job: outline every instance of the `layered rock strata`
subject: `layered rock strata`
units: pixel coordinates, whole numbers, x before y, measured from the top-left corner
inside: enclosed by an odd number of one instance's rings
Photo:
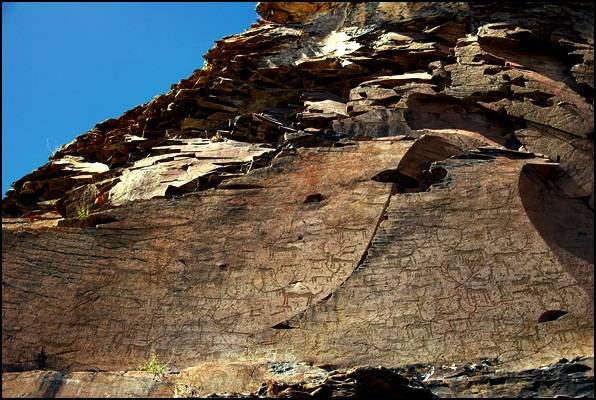
[[[45,165],[14,183],[3,202],[3,394],[130,396],[171,395],[185,388],[193,395],[232,392],[276,397],[280,394],[333,396],[332,369],[355,385],[340,395],[363,397],[365,382],[384,381],[393,393],[447,396],[593,395],[592,363],[577,360],[593,357],[594,192],[593,187],[593,6],[589,3],[272,3],[258,3],[261,19],[244,33],[222,39],[206,54],[207,66],[171,87],[171,91],[96,127],[58,150]],[[157,379],[135,370],[152,353],[180,373]],[[304,371],[285,383],[272,376],[271,365],[302,366]],[[464,384],[454,377],[428,378],[448,365],[468,365]],[[423,365],[427,375],[409,375],[404,366]],[[303,386],[312,373],[320,377],[320,385]],[[477,389],[488,383],[505,389]]]

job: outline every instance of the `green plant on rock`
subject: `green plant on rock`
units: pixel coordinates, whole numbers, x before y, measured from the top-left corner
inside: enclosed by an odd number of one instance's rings
[[[158,360],[155,352],[152,352],[148,361],[144,364],[139,367],[139,370],[155,374],[160,375],[164,374],[167,370],[167,364],[161,364]]]
[[[78,219],[83,220],[87,219],[89,217],[90,213],[90,208],[87,206],[82,206],[77,208],[77,215]]]
[[[226,139],[218,132],[210,138],[210,141],[213,142],[222,142]]]

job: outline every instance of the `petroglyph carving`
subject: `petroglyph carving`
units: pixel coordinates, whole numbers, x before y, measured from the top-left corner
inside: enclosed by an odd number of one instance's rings
[[[281,289],[281,292],[283,297],[283,301],[282,305],[288,306],[288,300],[291,298],[306,298],[307,300],[306,306],[310,306],[313,298],[317,296],[322,291],[315,292],[308,286],[302,282],[298,281],[299,282],[292,282],[287,286]]]

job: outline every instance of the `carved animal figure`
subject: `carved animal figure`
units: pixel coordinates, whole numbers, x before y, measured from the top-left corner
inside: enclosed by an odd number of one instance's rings
[[[283,301],[283,306],[288,306],[288,300],[291,296],[291,298],[307,298],[307,305],[311,305],[313,296],[314,297],[321,292],[314,293],[307,285],[300,281],[296,281],[291,283],[287,286],[281,289],[281,292],[284,298]]]

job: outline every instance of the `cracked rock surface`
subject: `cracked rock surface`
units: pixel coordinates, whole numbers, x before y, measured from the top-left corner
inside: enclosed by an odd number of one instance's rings
[[[99,124],[53,154],[48,163],[15,182],[2,203],[2,334],[3,396],[217,396],[323,398],[405,398],[515,396],[593,397],[594,262],[593,89],[593,4],[588,2],[546,3],[293,3],[269,2],[256,5],[261,19],[241,34],[222,38],[206,55],[207,65],[153,100]],[[135,371],[153,353],[170,368],[163,376]]]

